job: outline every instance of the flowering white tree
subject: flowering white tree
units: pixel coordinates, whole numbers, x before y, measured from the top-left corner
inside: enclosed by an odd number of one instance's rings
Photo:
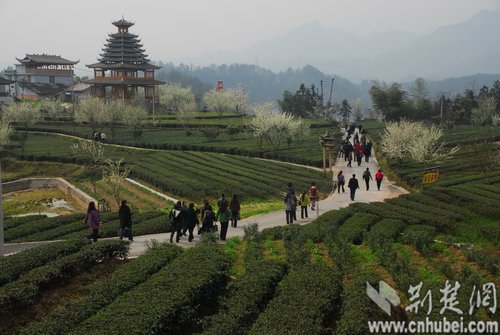
[[[291,114],[282,112],[276,109],[272,104],[267,103],[255,107],[255,115],[250,122],[249,126],[252,130],[254,135],[257,139],[260,148],[264,139],[266,141],[272,146],[274,151],[278,150],[281,144],[285,141],[289,141],[295,137],[304,136],[308,133],[308,126],[304,124],[303,120],[294,118]]]
[[[98,126],[102,124],[105,119],[104,112],[105,114],[105,103],[101,99],[97,98],[88,98],[80,100],[76,108],[74,117],[76,122],[84,123],[88,123],[91,128],[93,133],[96,132]]]
[[[53,99],[43,100],[40,106],[40,111],[42,111],[46,113],[48,117],[52,120],[55,120],[63,113],[64,109],[60,101]]]
[[[230,90],[224,91],[211,90],[204,93],[203,100],[207,107],[218,114],[221,119],[222,115],[232,110],[236,106],[234,102],[234,94]]]
[[[232,94],[232,98],[236,114],[245,114],[248,108],[249,104],[249,99],[248,95],[242,86],[238,85],[238,86],[229,90],[230,94]]]
[[[409,150],[415,136],[420,133],[423,126],[423,124],[419,122],[413,122],[403,119],[399,121],[387,122],[384,132],[381,139],[381,151],[390,158],[398,159],[398,161],[409,156]]]
[[[26,133],[28,128],[35,124],[41,119],[41,115],[39,109],[34,104],[26,102],[16,103],[12,104],[7,107],[5,112],[3,118],[6,122],[15,123],[25,128]]]
[[[496,118],[499,117],[495,113],[497,105],[496,97],[484,97],[478,101],[478,107],[471,110],[471,123],[479,126],[486,125],[490,125],[496,123]]]
[[[12,133],[12,128],[10,124],[8,122],[1,119],[0,120],[0,147],[8,143],[10,139],[10,137]]]
[[[419,133],[415,135],[409,148],[409,153],[412,159],[418,162],[431,163],[438,162],[450,157],[458,151],[458,146],[457,146],[447,151],[444,147],[444,142],[440,140],[443,134],[443,130],[434,125],[430,127],[422,127]]]
[[[102,121],[107,124],[108,128],[110,129],[113,140],[115,137],[116,129],[123,120],[125,105],[123,101],[115,100],[114,99],[109,101],[104,104],[104,109],[102,117]]]
[[[458,146],[449,150],[444,147],[444,142],[440,140],[443,134],[442,130],[435,126],[427,127],[422,122],[413,122],[403,119],[398,122],[388,122],[381,139],[381,149],[388,157],[397,159],[399,163],[404,158],[410,158],[418,162],[427,163],[434,163],[450,157],[458,150]]]
[[[177,115],[182,106],[188,104],[195,102],[195,98],[193,93],[191,87],[186,88],[181,86],[179,83],[168,83],[164,85],[161,85],[159,91],[160,98],[160,102],[170,109]]]
[[[136,143],[142,134],[144,124],[147,118],[147,112],[143,106],[126,105],[123,111],[123,122],[132,133],[136,141]]]

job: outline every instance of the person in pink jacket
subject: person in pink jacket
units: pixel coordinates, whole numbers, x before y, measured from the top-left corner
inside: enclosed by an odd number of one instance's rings
[[[93,242],[97,242],[98,231],[99,227],[101,224],[100,215],[98,211],[95,206],[95,202],[91,201],[88,206],[87,214],[85,220],[86,224],[91,228],[92,232],[92,234],[88,238],[92,238]]]

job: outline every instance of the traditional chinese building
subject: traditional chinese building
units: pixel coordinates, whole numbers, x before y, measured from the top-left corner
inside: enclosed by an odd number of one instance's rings
[[[6,78],[15,82],[15,94],[18,98],[33,99],[41,99],[49,97],[54,97],[64,92],[65,88],[73,85],[74,67],[79,61],[73,61],[65,59],[60,56],[43,54],[27,54],[23,59],[15,58],[20,62],[16,65],[15,70],[6,70],[4,74]]]
[[[154,71],[161,68],[150,63],[137,35],[130,33],[129,28],[135,24],[127,21],[123,19],[112,23],[118,28],[118,32],[109,35],[98,63],[87,65],[87,67],[94,69],[94,79],[84,82],[91,85],[91,95],[97,97],[103,98],[110,94],[114,99],[131,100],[135,99],[139,96],[140,91],[144,91],[144,97],[148,102],[158,101],[157,87],[164,82],[155,80]]]

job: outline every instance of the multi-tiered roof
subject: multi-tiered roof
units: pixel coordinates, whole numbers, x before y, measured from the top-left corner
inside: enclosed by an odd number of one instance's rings
[[[118,29],[118,33],[110,34],[104,49],[102,49],[103,53],[100,54],[101,57],[97,63],[86,66],[90,68],[115,69],[159,69],[160,67],[150,64],[144,49],[137,35],[128,32],[129,27],[133,26],[134,23],[122,19],[113,23]]]
[[[144,50],[138,35],[132,34],[127,30],[135,24],[122,18],[121,20],[112,23],[118,28],[118,32],[109,34],[99,59],[98,63],[87,65],[88,68],[94,68],[95,78],[85,82],[92,85],[97,85],[95,92],[102,91],[102,86],[111,86],[120,85],[126,92],[129,84],[128,90],[138,87],[153,87],[164,83],[154,79],[154,70],[161,67],[151,64]],[[114,96],[120,95],[119,90],[114,88]],[[102,94],[95,94],[99,96]]]

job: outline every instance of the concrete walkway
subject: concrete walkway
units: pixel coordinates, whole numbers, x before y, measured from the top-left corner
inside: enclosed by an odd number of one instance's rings
[[[319,202],[319,211],[311,212],[309,207],[309,219],[300,219],[300,208],[298,208],[297,215],[298,219],[296,223],[301,225],[309,223],[315,219],[320,215],[328,211],[345,207],[352,203],[347,186],[348,181],[354,173],[359,182],[360,188],[356,193],[355,202],[377,202],[396,197],[409,192],[402,188],[396,185],[385,176],[384,177],[380,191],[377,190],[375,181],[371,181],[369,191],[366,191],[365,183],[362,179],[362,174],[368,166],[375,180],[375,174],[379,168],[374,151],[368,164],[363,160],[359,168],[354,160],[351,167],[347,167],[347,162],[342,158],[336,158],[334,166],[334,171],[335,177],[341,169],[346,179],[346,193],[337,193],[337,191]],[[244,237],[244,232],[243,227],[247,224],[256,222],[260,230],[277,226],[286,225],[285,212],[284,210],[259,215],[247,218],[238,222],[238,227],[234,228],[228,227],[227,239],[234,237]],[[147,244],[154,240],[161,242],[165,242],[169,241],[170,233],[136,236],[131,244],[129,258],[137,257],[147,249]],[[178,244],[183,247],[190,247],[195,245],[199,242],[200,236],[196,235],[196,228],[193,242],[188,242],[187,237],[183,237]]]

